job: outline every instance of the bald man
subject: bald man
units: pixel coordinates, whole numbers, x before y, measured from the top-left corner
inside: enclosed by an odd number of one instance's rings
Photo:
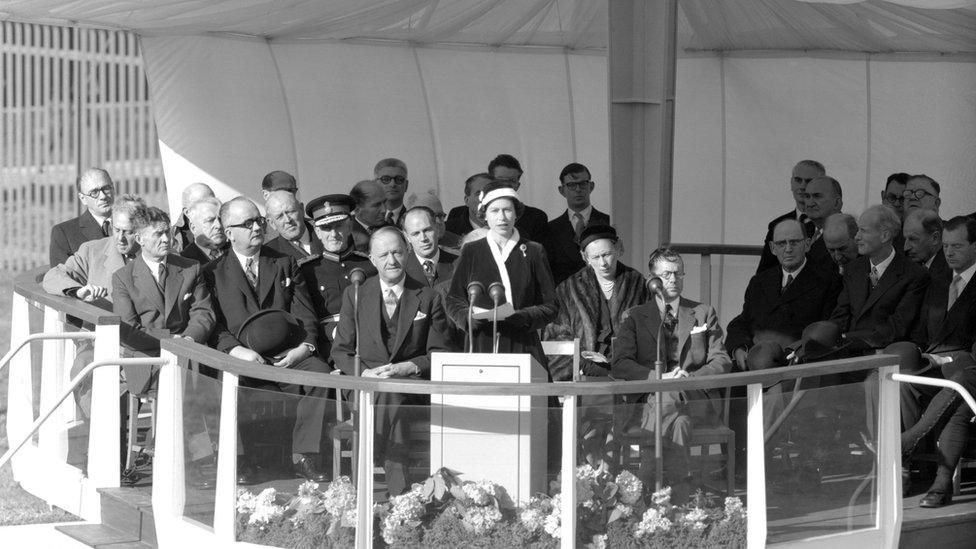
[[[312,227],[304,217],[304,207],[294,194],[286,190],[277,190],[268,194],[266,201],[266,210],[269,223],[279,235],[266,244],[279,252],[292,256],[300,266],[311,257],[321,253],[323,249],[321,241],[316,236]]]
[[[80,215],[56,225],[52,228],[49,247],[49,260],[52,268],[67,261],[68,257],[74,254],[83,242],[101,239],[112,234],[111,217],[116,189],[113,181],[106,170],[99,168],[89,168],[78,177],[75,184],[78,198],[86,210]]]
[[[188,212],[191,206],[203,199],[208,198],[215,198],[215,194],[211,187],[206,184],[201,182],[189,184],[183,191],[181,197],[181,201],[182,209],[181,214],[174,226],[176,229],[176,237],[173,248],[174,253],[180,253],[194,242],[194,236],[190,228],[190,221],[188,216]]]

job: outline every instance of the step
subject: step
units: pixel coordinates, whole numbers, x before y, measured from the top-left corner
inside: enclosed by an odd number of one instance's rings
[[[150,486],[141,487],[109,488],[98,489],[101,496],[102,509],[101,516],[103,524],[134,535],[138,541],[149,547],[156,547],[156,535],[152,509]]]
[[[56,530],[90,547],[98,549],[115,549],[132,548],[147,549],[155,546],[140,542],[137,534],[133,534],[104,524],[82,524],[78,525],[69,525],[55,526]]]

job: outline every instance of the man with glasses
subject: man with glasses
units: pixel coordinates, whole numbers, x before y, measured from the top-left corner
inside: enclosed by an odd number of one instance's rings
[[[805,233],[812,238],[815,229],[812,222],[806,217],[806,186],[813,178],[825,175],[826,171],[823,164],[815,160],[801,160],[793,168],[790,180],[791,193],[796,204],[795,209],[780,216],[769,222],[762,255],[756,272],[759,273],[778,264],[777,259],[772,253],[769,244],[773,237],[773,229],[780,221],[790,218],[798,220],[804,224]]]
[[[384,209],[384,219],[386,223],[395,226],[401,226],[405,209],[403,201],[409,184],[407,177],[407,165],[402,161],[395,158],[387,158],[379,161],[374,168],[374,179],[382,185],[385,198]]]
[[[111,223],[111,215],[115,194],[115,186],[107,171],[99,168],[89,168],[76,179],[76,187],[78,199],[87,209],[77,217],[56,225],[52,229],[49,250],[50,267],[54,267],[65,262],[71,255],[75,253],[83,242],[104,238],[112,234]]]
[[[905,212],[910,212],[916,209],[926,209],[931,210],[938,214],[941,203],[939,183],[930,177],[924,174],[912,175],[907,182],[903,193],[904,201],[904,208]]]
[[[319,254],[322,250],[322,244],[315,235],[311,226],[304,216],[303,206],[291,192],[283,190],[269,192],[266,202],[266,210],[269,223],[278,234],[275,238],[268,241],[266,245],[279,252],[292,256],[301,265],[312,256]]]
[[[263,245],[267,222],[253,202],[242,196],[221,205],[220,218],[232,251],[215,263],[209,274],[213,304],[217,320],[213,339],[218,350],[240,359],[276,367],[323,373],[327,373],[332,369],[316,355],[318,325],[304,275],[292,257]],[[299,396],[296,421],[293,432],[292,453],[295,474],[317,482],[326,480],[318,462],[326,404],[327,390],[322,387],[303,387],[293,384],[278,384],[282,390]],[[300,344],[268,359],[250,348],[237,338],[246,320],[256,313],[269,310],[280,310],[291,314],[300,324],[305,334]],[[243,459],[238,469],[249,473],[250,465]]]
[[[618,380],[655,380],[655,363],[660,333],[664,368],[662,379],[671,379],[728,373],[731,368],[731,359],[725,350],[723,332],[714,308],[682,297],[684,273],[682,257],[669,248],[658,248],[649,257],[650,276],[661,279],[663,288],[651,301],[633,308],[624,315],[613,349],[611,376]],[[665,472],[679,502],[690,490],[688,474],[689,440],[693,426],[715,423],[719,417],[720,390],[690,390],[663,394],[661,414],[662,420],[662,436],[674,444],[675,451],[665,453]],[[636,405],[635,414],[627,424],[626,432],[631,435],[649,436],[655,429],[656,406],[653,395],[626,395],[627,402]],[[647,483],[653,481],[653,455],[641,455],[640,477]]]
[[[516,220],[515,227],[523,237],[540,243],[544,242],[547,229],[548,217],[542,210],[523,203],[525,212]],[[524,172],[518,160],[513,156],[506,154],[500,154],[489,163],[487,172],[491,178],[509,181],[513,184],[513,188],[517,191],[521,184],[521,178]]]
[[[904,199],[903,194],[910,175],[903,172],[898,172],[888,176],[884,190],[881,193],[881,198],[882,204],[890,207],[898,214],[900,218],[904,219]]]
[[[594,208],[591,203],[591,194],[594,188],[594,183],[587,167],[578,163],[572,163],[563,168],[559,176],[558,192],[566,199],[567,209],[562,215],[548,222],[544,244],[554,281],[557,286],[582,268],[584,264],[578,243],[584,228],[593,225],[610,225],[610,216]]]

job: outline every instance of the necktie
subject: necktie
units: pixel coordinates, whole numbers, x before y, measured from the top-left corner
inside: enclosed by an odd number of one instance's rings
[[[578,240],[584,227],[584,223],[582,215],[578,212],[573,213],[573,225],[576,239]]]
[[[959,287],[961,284],[961,275],[956,274],[953,278],[950,284],[947,305],[947,311],[951,309],[954,303],[957,299],[959,294]]]
[[[386,311],[388,317],[392,317],[397,307],[398,301],[395,293],[392,288],[387,290],[386,295],[384,299],[384,303]]]
[[[781,293],[785,292],[785,291],[794,280],[794,276],[792,274],[788,274],[786,280],[781,289]]]
[[[102,222],[101,227],[101,231],[102,229],[103,236],[109,236],[111,232],[111,225],[110,221],[107,219]]]
[[[869,275],[870,282],[872,291],[876,287],[880,278],[877,270],[875,266],[872,266]]]
[[[666,329],[673,332],[677,324],[677,320],[674,314],[672,306],[669,304],[667,304],[665,310],[665,315],[664,324]]]
[[[424,261],[423,266],[424,273],[427,279],[429,285],[433,286],[436,276],[436,272],[432,261],[428,259]]]
[[[167,275],[165,263],[160,262],[158,270],[157,283],[162,293],[165,293],[165,286]]]
[[[388,210],[385,218],[387,222],[388,223],[392,225],[395,225],[395,212],[392,210]]]
[[[252,289],[256,290],[257,286],[257,276],[254,271],[254,257],[250,258],[247,258],[245,266],[245,275],[249,284],[251,285]]]
[[[220,249],[212,249],[208,251],[209,259],[214,260],[218,259],[224,255]]]

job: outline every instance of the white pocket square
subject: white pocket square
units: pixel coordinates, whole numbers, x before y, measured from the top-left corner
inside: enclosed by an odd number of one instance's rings
[[[420,311],[418,311],[413,321],[416,321],[421,320],[427,318],[426,314]]]
[[[286,277],[283,283],[284,287],[288,288],[291,284],[291,279],[290,277]]]
[[[183,297],[183,301],[185,301],[191,298],[192,297],[192,293],[186,293]]]

